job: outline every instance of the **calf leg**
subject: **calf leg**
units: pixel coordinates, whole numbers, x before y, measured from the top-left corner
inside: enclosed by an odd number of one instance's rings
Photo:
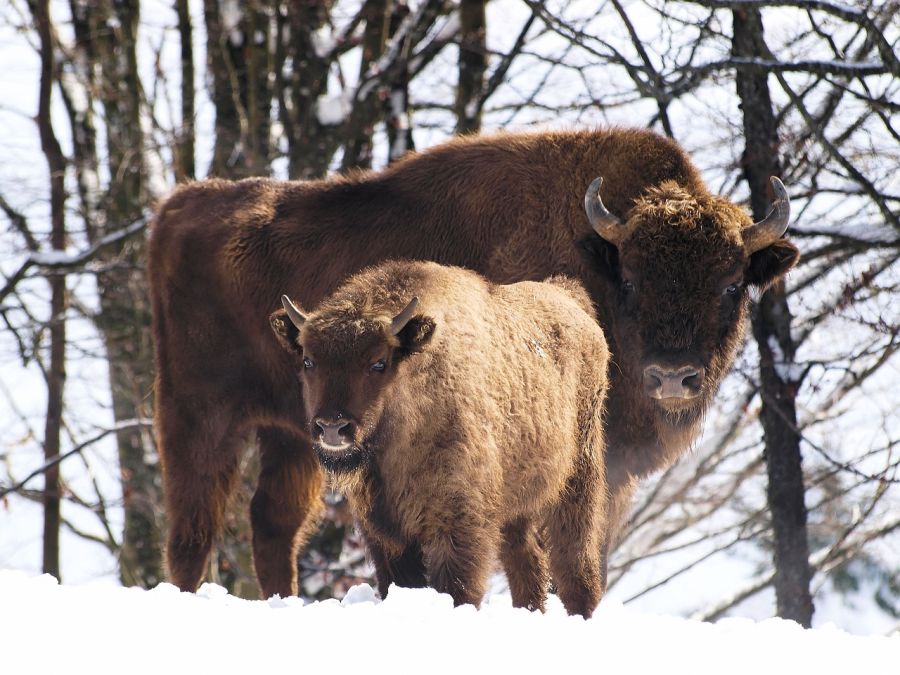
[[[256,490],[250,504],[254,562],[262,594],[266,598],[276,594],[285,597],[298,594],[297,568],[297,555],[318,523],[323,507],[322,495],[323,475],[319,464],[307,440],[279,429],[263,428],[258,431],[260,454],[260,473]]]
[[[602,472],[588,458],[582,458],[576,473],[569,481],[562,499],[550,513],[546,523],[550,548],[550,566],[560,599],[569,614],[577,614],[589,619],[599,601],[603,592],[604,576],[601,568],[606,561],[602,559],[605,543],[604,529],[606,520],[605,480]]]
[[[379,592],[382,598],[387,597],[389,588],[392,583],[402,587],[413,588],[425,587],[427,582],[421,548],[416,544],[407,545],[398,555],[392,555],[374,538],[366,536],[367,546],[370,558],[374,564],[377,584]]]
[[[245,440],[237,434],[234,425],[227,422],[228,416],[214,413],[190,417],[173,412],[176,407],[163,405],[157,408],[158,445],[161,457],[163,485],[168,523],[166,557],[169,579],[183,591],[195,592],[202,579],[212,545],[222,529],[224,510],[236,482],[239,454]]]
[[[539,540],[537,531],[533,523],[523,518],[518,518],[503,526],[500,556],[508,580],[514,607],[524,607],[530,610],[539,610],[543,612],[549,578],[546,556]]]
[[[444,527],[438,528],[423,546],[429,585],[439,591],[451,595],[455,606],[466,604],[479,605],[486,591],[493,557],[496,552],[496,546],[489,535],[482,529],[465,522],[468,519],[460,518]]]

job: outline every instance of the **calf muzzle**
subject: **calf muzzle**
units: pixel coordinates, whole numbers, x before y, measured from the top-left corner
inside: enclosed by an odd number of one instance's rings
[[[329,420],[331,419],[316,418],[315,424],[321,431],[321,438],[325,444],[333,446],[341,446],[351,441],[353,427],[346,419]]]

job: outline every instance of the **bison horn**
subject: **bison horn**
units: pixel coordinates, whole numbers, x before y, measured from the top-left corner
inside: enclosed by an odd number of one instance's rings
[[[288,316],[297,329],[301,329],[305,322],[306,318],[293,303],[287,295],[282,295],[282,304]]]
[[[407,324],[412,317],[417,307],[419,301],[417,297],[413,297],[411,300],[401,312],[394,317],[391,323],[391,333],[396,336]]]
[[[782,182],[777,177],[771,176],[770,180],[775,196],[770,212],[763,220],[743,230],[742,234],[745,250],[748,255],[767,247],[773,243],[783,235],[787,229],[790,217],[790,203],[787,191]]]
[[[622,239],[622,221],[607,210],[602,201],[599,192],[603,181],[603,177],[597,177],[589,186],[585,195],[584,204],[587,216],[594,230],[600,237],[616,246]]]

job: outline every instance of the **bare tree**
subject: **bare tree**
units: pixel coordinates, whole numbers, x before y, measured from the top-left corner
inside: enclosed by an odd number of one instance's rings
[[[484,75],[487,65],[485,0],[461,0],[459,9],[460,21],[459,73],[455,104],[455,112],[457,119],[456,134],[476,132],[481,128],[481,112],[480,97],[484,84]]]
[[[159,566],[159,498],[152,437],[146,425],[152,382],[143,261],[147,206],[175,181],[201,176],[319,178],[334,170],[377,168],[455,133],[523,126],[619,123],[650,126],[686,145],[712,186],[760,216],[768,203],[764,190],[769,174],[779,174],[790,189],[794,211],[790,233],[802,246],[803,260],[786,284],[758,299],[753,334],[708,417],[707,432],[693,454],[645,485],[609,570],[612,592],[629,601],[652,603],[665,589],[733,557],[752,561],[756,571],[737,587],[700,592],[683,610],[710,619],[742,610],[743,601],[774,589],[773,611],[808,623],[812,597],[876,580],[875,603],[900,612],[900,579],[878,544],[897,536],[899,430],[888,406],[900,337],[895,297],[900,285],[900,188],[893,167],[900,163],[898,39],[900,2],[884,0],[853,6],[822,0],[712,0],[630,3],[416,1],[224,2],[175,2],[164,26],[140,23],[137,3],[68,1],[69,16],[54,6],[47,37],[36,18],[43,4],[16,0],[2,15],[24,45],[49,59],[61,153],[40,194],[67,196],[66,210],[40,211],[8,181],[0,183],[0,204],[16,254],[1,262],[0,314],[10,349],[2,366],[54,370],[53,350],[66,317],[67,366],[88,352],[108,361],[111,399],[113,423],[84,419],[77,406],[62,405],[59,448],[24,472],[9,469],[0,489],[6,499],[63,497],[62,532],[90,538],[117,557],[123,582],[150,585],[162,576]],[[305,595],[328,597],[369,574],[341,500],[331,495],[326,523],[300,564]],[[239,544],[219,545],[211,575],[237,594],[254,595],[245,502],[257,468],[248,452],[243,473],[249,486],[228,510],[227,523]],[[79,492],[63,477],[89,471],[95,449],[115,435],[124,503],[106,496],[93,475]],[[25,440],[2,440],[5,456],[49,446],[52,413],[35,422],[17,413],[16,393],[4,381],[0,391]],[[53,309],[50,324],[33,290],[65,279],[69,282],[67,310]],[[43,241],[63,212],[68,236],[66,252],[49,255]],[[89,510],[100,528],[88,531],[66,515],[66,507]],[[72,329],[92,322],[100,349]],[[657,571],[649,583],[634,582],[652,563]],[[63,468],[61,488],[53,488],[54,468]],[[48,490],[31,487],[47,471]],[[125,532],[111,525],[122,508]],[[207,84],[195,91],[195,67]]]
[[[792,315],[788,304],[783,280],[763,294],[753,314],[753,331],[760,353],[760,394],[762,401],[761,419],[765,438],[765,455],[768,478],[768,499],[775,539],[775,584],[778,615],[795,621],[806,627],[811,626],[813,610],[810,587],[809,549],[807,539],[807,517],[799,435],[797,431],[796,398],[800,382],[794,374],[796,347],[791,330]],[[779,158],[778,132],[765,71],[737,69],[736,86],[742,109],[745,146],[742,159],[742,172],[750,187],[751,207],[755,220],[760,221],[765,217],[771,197],[767,195],[768,177],[782,174]],[[761,15],[758,9],[733,9],[733,53],[736,58],[768,57]]]
[[[32,9],[40,41],[41,73],[38,113],[37,119],[42,149],[49,167],[51,230],[50,244],[54,251],[63,251],[66,243],[65,204],[65,160],[53,128],[51,117],[51,92],[55,79],[55,63],[48,0],[39,0]],[[44,458],[51,463],[59,456],[65,374],[66,326],[66,279],[64,273],[49,277],[52,293],[50,327],[50,362],[46,372],[48,399],[44,441]],[[60,481],[58,467],[52,467],[45,472],[45,485],[43,495],[44,517],[43,546],[43,571],[59,577]]]

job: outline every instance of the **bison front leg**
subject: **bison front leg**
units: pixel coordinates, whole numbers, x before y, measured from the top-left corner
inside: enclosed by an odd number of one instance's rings
[[[637,484],[636,479],[621,472],[609,471],[607,478],[606,524],[604,536],[604,542],[601,553],[602,589],[605,593],[608,579],[608,562],[609,556],[621,538],[623,527],[627,519],[632,503]]]
[[[319,463],[306,440],[278,429],[264,428],[258,432],[261,465],[257,488],[250,505],[254,562],[262,595],[267,598],[276,594],[285,597],[298,594],[297,568],[297,556],[318,523],[322,510],[323,475]]]
[[[514,607],[522,607],[543,612],[549,580],[549,575],[546,556],[539,540],[537,530],[532,522],[524,518],[519,518],[506,524],[503,529],[500,556],[508,580]]]

